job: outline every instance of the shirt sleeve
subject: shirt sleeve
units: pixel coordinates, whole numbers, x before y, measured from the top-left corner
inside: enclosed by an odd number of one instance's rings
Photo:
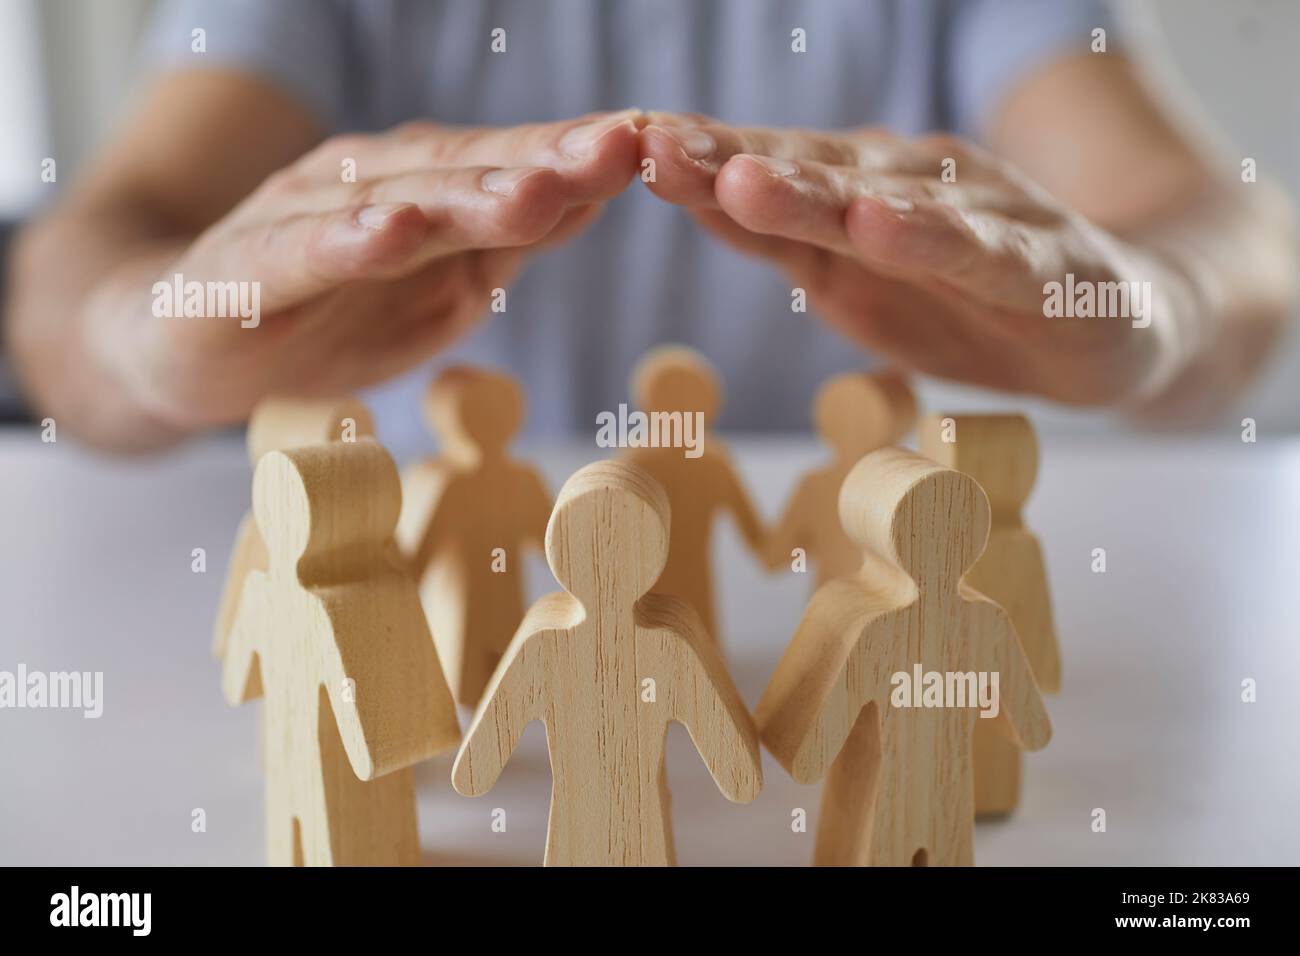
[[[948,44],[947,96],[955,131],[978,140],[986,130],[997,106],[1018,80],[1057,57],[1091,52],[1094,29],[1105,29],[1107,53],[1118,47],[1117,23],[1104,0],[955,0],[949,25]]]
[[[146,68],[154,72],[191,68],[234,68],[256,73],[302,101],[327,132],[343,126],[346,99],[347,14],[340,0],[222,0],[218,4],[201,0],[160,0],[142,38],[141,53]],[[196,50],[195,30],[202,29],[203,52]]]

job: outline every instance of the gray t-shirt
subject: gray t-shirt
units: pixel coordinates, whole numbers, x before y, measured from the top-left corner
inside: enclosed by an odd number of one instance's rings
[[[416,117],[465,124],[516,124],[629,107],[702,112],[736,124],[830,128],[878,124],[908,135],[944,128],[975,137],[1003,93],[1017,78],[1055,56],[1088,49],[1093,28],[1114,26],[1102,0],[393,0],[163,0],[147,38],[146,57],[154,67],[237,66],[268,76],[299,96],[331,131],[377,131]],[[506,367],[523,379],[531,404],[531,432],[595,431],[596,414],[627,400],[627,377],[640,355],[657,343],[682,342],[702,350],[720,369],[727,391],[721,426],[752,429],[805,429],[813,391],[830,374],[871,365],[871,357],[809,314],[792,313],[790,283],[767,263],[738,254],[699,231],[682,211],[660,201],[635,180],[585,235],[532,261],[508,295],[508,308],[431,362],[371,393],[382,439],[399,446],[424,438],[419,401],[432,370],[452,360]],[[206,30],[206,53],[191,53],[191,30]],[[506,30],[506,53],[490,51],[492,30]],[[806,31],[806,53],[792,51],[792,30]]]

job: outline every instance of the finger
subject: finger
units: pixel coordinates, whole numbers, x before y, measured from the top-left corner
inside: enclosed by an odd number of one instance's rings
[[[286,308],[352,280],[393,278],[408,273],[437,258],[468,250],[527,246],[545,237],[560,222],[566,207],[555,182],[557,174],[547,169],[498,170],[477,168],[440,171],[422,176],[427,193],[412,201],[413,192],[398,189],[392,180],[370,197],[378,201],[320,213],[302,213],[277,222],[255,226],[213,249],[197,248],[203,270],[215,275],[252,276],[262,283],[262,309],[271,311]]]
[[[1019,310],[1036,311],[1042,308],[1044,281],[1065,271],[1061,249],[1034,227],[986,212],[963,209],[939,202],[923,201],[911,204],[887,203],[875,197],[856,199],[847,210],[843,223],[859,261],[873,268],[922,282],[934,280],[985,302]]]
[[[958,208],[988,211],[1030,222],[1044,222],[1059,219],[1059,213],[1004,185],[983,182],[965,183],[946,183],[930,177],[879,174],[852,167],[830,165],[808,160],[794,161],[780,158],[743,154],[727,162],[714,180],[714,191],[720,208],[732,202],[732,210],[755,221],[770,220],[760,231],[786,234],[842,251],[843,229],[802,232],[816,218],[810,214],[819,210],[823,216],[838,219],[850,203],[861,196],[873,196],[904,205],[930,200]],[[834,243],[825,237],[833,235]]]
[[[764,156],[742,155],[730,160],[716,176],[715,193],[718,207],[742,227],[753,232],[807,243],[847,256],[854,256],[854,249],[843,222],[844,210],[857,188],[843,167]]]
[[[695,126],[707,124],[715,124],[720,121],[705,114],[694,112],[669,112],[652,110],[644,112],[644,117],[646,125],[669,126]]]
[[[551,248],[569,241],[589,228],[603,213],[606,204],[600,202],[568,207],[558,224],[536,244],[539,249]]]
[[[653,192],[668,201],[684,205],[714,206],[713,181],[719,170],[737,155],[753,154],[793,161],[808,160],[830,165],[856,168],[865,172],[938,180],[943,170],[942,160],[925,141],[905,140],[881,130],[868,129],[837,133],[824,133],[799,130],[744,129],[718,124],[647,124],[640,135],[640,160],[654,159],[656,181],[647,183]]]
[[[814,266],[814,259],[826,253],[806,243],[755,232],[745,228],[719,209],[693,209],[690,214],[701,227],[736,250],[749,255],[770,260],[793,275],[805,274]]]
[[[363,172],[365,179],[436,167],[485,165],[500,166],[549,166],[562,174],[574,197],[589,201],[608,198],[623,190],[634,173],[637,160],[637,137],[641,119],[639,110],[607,114],[594,114],[563,122],[504,127],[456,127],[425,123],[411,124],[394,131],[389,138],[391,153],[384,158],[382,167]]]
[[[804,160],[797,162],[766,157],[738,156],[728,163],[715,180],[719,207],[741,226],[755,232],[805,242],[859,261],[876,272],[928,280],[957,281],[988,299],[1025,305],[1030,294],[1041,296],[1043,267],[1028,256],[1031,241],[1042,234],[1002,212],[1021,203],[1023,198],[984,184],[946,184],[918,178],[880,176]],[[850,223],[867,228],[865,232],[852,233]]]
[[[633,174],[636,161],[635,125],[626,117],[613,121],[598,121],[585,133],[582,124],[568,124],[561,127],[591,141],[585,161],[558,160],[554,150],[538,149],[536,161],[515,163],[508,160],[530,151],[518,148],[493,150],[488,140],[500,144],[510,140],[510,131],[486,130],[460,153],[422,139],[417,144],[398,145],[396,138],[361,137],[349,138],[364,146],[373,161],[366,164],[364,154],[347,181],[340,180],[335,169],[324,179],[322,173],[334,160],[323,152],[270,176],[231,218],[240,223],[275,220],[290,214],[392,201],[427,201],[432,191],[438,189],[447,170],[460,167],[472,153],[499,152],[504,159],[483,166],[518,168],[547,166],[558,173],[557,183],[566,202],[580,204],[605,200],[621,192]],[[440,152],[449,153],[448,160],[440,165],[432,160]]]
[[[717,207],[713,189],[715,177],[722,166],[736,154],[753,153],[788,158],[798,155],[831,163],[846,165],[857,161],[856,147],[846,138],[833,134],[817,134],[798,131],[748,130],[716,124],[665,126],[649,124],[642,131],[639,143],[639,155],[643,170],[646,159],[653,160],[655,176],[647,184],[654,193],[667,201],[687,206],[708,208]]]

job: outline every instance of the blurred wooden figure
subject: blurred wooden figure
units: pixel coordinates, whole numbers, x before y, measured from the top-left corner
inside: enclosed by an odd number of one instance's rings
[[[523,554],[526,547],[541,549],[552,504],[542,477],[534,468],[509,457],[507,445],[525,419],[525,400],[519,385],[507,375],[484,369],[455,366],[440,373],[429,386],[425,408],[428,423],[440,441],[440,455],[408,468],[403,478],[406,498],[397,538],[420,588],[431,630],[454,697],[461,704],[474,707],[524,614]]]
[[[813,418],[818,434],[833,453],[832,462],[802,476],[767,544],[767,564],[772,571],[794,560],[796,547],[816,569],[815,586],[858,571],[862,563],[862,550],[844,532],[839,519],[838,502],[841,486],[853,466],[867,453],[896,444],[915,426],[917,401],[905,375],[896,369],[872,373],[854,372],[832,377],[821,386],[814,401]]]
[[[826,775],[814,858],[818,865],[969,865],[973,863],[972,722],[996,720],[1020,745],[1036,750],[1048,741],[1051,727],[1009,618],[999,606],[965,586],[960,577],[978,559],[988,535],[990,507],[975,480],[900,449],[883,449],[865,456],[848,475],[840,495],[840,512],[845,532],[866,551],[868,563],[857,576],[834,580],[817,590],[763,697],[756,715],[764,742],[797,782],[811,783]]]
[[[254,514],[268,554],[268,569],[248,572],[225,654],[223,687],[232,705],[249,700],[251,683],[259,672],[266,700],[264,731],[268,861],[273,865],[413,865],[420,862],[412,765],[456,745],[459,735],[454,705],[441,672],[414,586],[406,573],[390,560],[388,549],[400,507],[400,486],[394,462],[373,439],[353,443],[331,443],[270,452],[259,461],[253,481]]]
[[[1023,525],[1021,510],[1033,488],[1037,471],[1037,443],[1031,423],[1022,415],[934,415],[925,419],[919,431],[921,453],[941,464],[972,476],[985,490],[991,505],[992,525],[987,548],[965,579],[968,584],[1001,605],[1011,618],[1025,654],[1040,689],[1047,694],[1060,692],[1061,665],[1043,556],[1037,538]],[[976,722],[974,744],[975,814],[1000,815],[1012,812],[1019,803],[1021,752],[985,722]]]
[[[660,441],[659,447],[629,447],[625,458],[646,471],[664,488],[673,516],[667,563],[655,590],[687,600],[699,614],[709,637],[721,645],[713,598],[711,540],[714,518],[719,512],[730,511],[747,545],[758,555],[763,555],[766,533],[725,447],[708,428],[720,409],[721,390],[717,373],[702,355],[684,346],[664,346],[651,351],[642,359],[633,375],[632,392],[639,409],[651,417],[650,432],[662,434],[667,428],[656,428],[654,421],[680,423],[680,435],[694,443],[694,448]]]
[[[649,592],[661,573],[668,551],[671,512],[662,490],[645,472],[622,462],[598,462],[576,472],[563,487],[546,533],[546,555],[563,591],[544,597],[532,606],[492,679],[463,742],[452,772],[454,787],[464,795],[479,795],[492,788],[529,722],[542,719],[546,728],[553,780],[545,864],[550,865],[673,865],[674,853],[663,753],[669,721],[683,722],[722,793],[735,803],[752,801],[762,785],[758,743],[752,721],[691,605],[676,598]]]
[[[332,441],[354,441],[374,434],[373,418],[365,405],[350,397],[323,400],[272,398],[260,402],[251,415],[246,434],[246,443],[250,465],[255,466],[266,452]],[[250,508],[241,521],[237,531],[219,605],[213,638],[213,657],[222,660],[245,577],[252,570],[267,570],[266,551]],[[261,696],[255,687],[252,697]]]

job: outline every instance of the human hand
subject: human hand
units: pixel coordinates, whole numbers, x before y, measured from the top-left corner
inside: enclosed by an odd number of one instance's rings
[[[1030,393],[1077,404],[1111,404],[1150,391],[1171,377],[1186,343],[1177,343],[1177,305],[1189,301],[1185,279],[1154,256],[1103,232],[1067,209],[1009,165],[958,138],[946,135],[909,139],[873,129],[838,132],[738,128],[695,115],[649,114],[640,138],[640,157],[654,159],[655,177],[647,186],[661,198],[686,207],[701,225],[743,251],[770,259],[780,266],[830,324],[870,349],[917,371],[968,383]],[[1121,318],[1070,319],[1045,317],[1045,282],[1064,282],[1067,272],[1081,282],[1151,281],[1157,306],[1149,328]],[[945,159],[955,159],[956,182],[943,182],[940,173]]]
[[[470,128],[415,122],[382,134],[337,136],[270,177],[241,204],[195,239],[111,275],[93,295],[83,330],[101,361],[153,417],[181,433],[243,420],[262,397],[272,393],[327,395],[349,391],[395,376],[462,334],[486,311],[493,289],[506,286],[530,253],[570,238],[595,219],[605,201],[625,188],[636,168],[636,112],[595,114],[570,121],[505,128]],[[260,314],[255,326],[235,318],[157,317],[151,314],[152,284],[180,274],[185,282],[259,282]],[[356,182],[342,182],[344,161],[355,160]]]

